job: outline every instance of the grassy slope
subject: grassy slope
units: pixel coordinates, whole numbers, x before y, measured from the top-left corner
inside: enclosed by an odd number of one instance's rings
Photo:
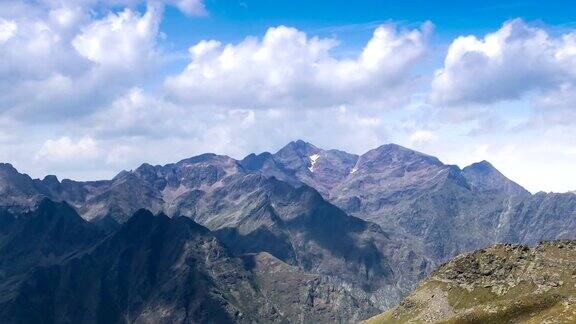
[[[500,245],[460,256],[440,267],[397,307],[365,321],[370,324],[381,323],[544,323],[576,323],[576,241],[545,242],[532,249],[522,246]]]

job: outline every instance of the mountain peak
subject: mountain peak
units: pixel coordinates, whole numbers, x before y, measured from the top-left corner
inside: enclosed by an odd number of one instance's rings
[[[505,191],[512,194],[521,195],[529,194],[529,192],[519,185],[505,176],[489,162],[485,160],[471,164],[462,170],[462,171],[466,179],[472,186],[474,188],[478,190],[490,190]]]
[[[59,184],[59,181],[56,175],[47,175],[43,178],[42,182],[46,183],[55,184]]]
[[[485,160],[483,160],[479,162],[476,162],[470,165],[465,167],[464,170],[472,170],[476,172],[487,173],[492,172],[494,171],[499,172],[491,163]]]
[[[374,151],[380,153],[393,154],[399,156],[413,156],[424,157],[436,160],[438,159],[430,155],[416,151],[394,143],[389,143],[380,146],[368,152]]]
[[[378,147],[367,152],[360,157],[359,163],[366,164],[364,163],[383,165],[401,164],[405,165],[410,164],[423,164],[440,166],[444,165],[437,158],[423,153],[412,150],[396,144],[390,143]]]
[[[311,155],[318,152],[319,148],[310,143],[306,142],[302,140],[295,140],[297,141],[292,141],[279,150],[276,154],[281,154],[289,152],[296,152],[300,154],[301,155]]]
[[[299,170],[303,171],[309,169],[319,156],[318,153],[322,152],[322,150],[311,144],[298,139],[289,143],[277,152],[274,155],[274,159],[278,161],[288,169],[295,170]]]
[[[272,154],[268,152],[264,152],[259,154],[252,153],[243,158],[240,162],[243,168],[247,169],[245,170],[253,171],[262,169],[265,163],[268,161],[272,160]]]
[[[12,173],[18,173],[17,169],[14,168],[12,164],[8,163],[0,163],[0,171],[6,171]]]
[[[224,157],[213,153],[204,153],[199,155],[184,159],[178,162],[178,164],[187,163],[191,163],[191,164],[207,162]]]

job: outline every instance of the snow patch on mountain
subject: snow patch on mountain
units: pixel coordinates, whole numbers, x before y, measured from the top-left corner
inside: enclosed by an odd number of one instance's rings
[[[313,169],[316,162],[320,156],[319,154],[314,154],[310,156],[309,155],[310,163],[310,167],[307,168],[310,170],[310,172],[314,172],[314,169]]]

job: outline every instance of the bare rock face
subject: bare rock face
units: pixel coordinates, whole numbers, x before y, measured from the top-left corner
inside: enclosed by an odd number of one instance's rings
[[[576,241],[553,241],[544,242],[533,248],[519,245],[499,245],[459,256],[437,269],[412,293],[396,307],[383,314],[370,319],[365,323],[414,323],[421,322],[432,323],[436,322],[449,323],[568,323],[576,321]]]
[[[267,253],[246,254],[243,258],[255,277],[258,285],[265,295],[266,299],[277,305],[283,305],[281,312],[290,323],[324,323],[355,322],[367,317],[377,311],[367,294],[360,290],[356,290],[336,279],[315,274],[304,272],[297,267],[289,265]]]
[[[402,276],[407,283],[418,279],[412,276],[423,277],[428,262],[415,254],[410,258],[405,259],[402,252],[396,250],[402,241],[394,235],[383,231],[376,225],[348,215],[328,202],[315,190],[305,185],[296,188],[282,181],[256,174],[237,174],[224,180],[225,185],[204,193],[198,198],[193,214],[187,215],[211,229],[217,237],[236,254],[267,252],[287,263],[294,265],[305,271],[336,278],[370,294],[376,303],[381,306],[392,305],[408,288],[396,285]],[[406,265],[422,270],[408,273],[403,273],[402,268]]]
[[[271,174],[269,168],[259,169],[262,174],[275,177],[281,172],[283,178],[293,183],[305,183],[317,189],[323,197],[349,214],[377,224],[385,230],[407,238],[405,244],[410,250],[419,251],[436,266],[462,252],[469,251],[501,242],[534,244],[544,239],[575,238],[576,228],[576,207],[572,204],[575,194],[532,194],[503,175],[487,161],[475,163],[463,169],[442,163],[437,158],[392,144],[384,145],[359,156],[342,154],[336,156],[305,142],[299,141],[291,143],[277,153],[267,156],[268,160],[279,166]],[[311,154],[318,154],[312,170],[306,170],[312,163],[306,161]],[[330,165],[328,172],[322,173],[322,165]],[[326,180],[326,174],[332,174],[331,181]],[[284,161],[301,161],[299,163]]]

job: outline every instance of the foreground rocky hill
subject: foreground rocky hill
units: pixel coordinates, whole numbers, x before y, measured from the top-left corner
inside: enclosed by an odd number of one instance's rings
[[[576,241],[554,241],[542,243],[532,248],[520,245],[499,245],[459,256],[437,269],[412,293],[396,307],[365,322],[371,324],[382,323],[576,323]]]

